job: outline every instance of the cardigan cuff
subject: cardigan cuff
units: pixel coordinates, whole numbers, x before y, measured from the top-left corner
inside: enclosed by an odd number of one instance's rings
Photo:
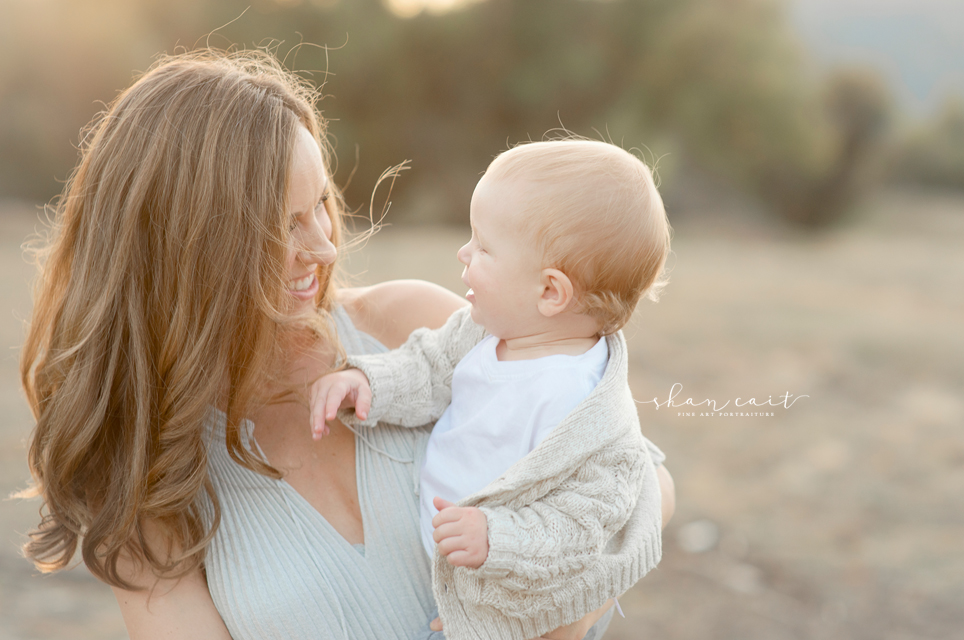
[[[392,368],[385,364],[383,354],[376,354],[369,356],[348,356],[347,361],[348,366],[356,368],[362,371],[368,379],[372,394],[372,403],[367,420],[360,420],[354,415],[354,411],[339,411],[339,417],[344,423],[356,426],[374,427],[380,420],[384,420],[387,413],[395,403],[396,381],[392,374]]]
[[[508,575],[515,566],[518,554],[511,549],[518,547],[518,542],[512,532],[512,527],[507,524],[504,518],[500,518],[491,510],[485,507],[478,507],[487,518],[489,552],[486,559],[478,569],[474,570],[481,579],[499,579]]]

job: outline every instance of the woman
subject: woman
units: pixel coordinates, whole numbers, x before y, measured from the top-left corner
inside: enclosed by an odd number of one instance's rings
[[[90,571],[113,587],[132,638],[426,638],[432,610],[429,564],[419,546],[414,485],[427,431],[383,427],[358,436],[340,424],[321,442],[311,440],[305,394],[308,384],[336,366],[340,355],[398,347],[415,327],[438,326],[465,301],[437,286],[419,282],[394,282],[363,289],[335,289],[332,275],[341,234],[340,194],[330,179],[323,124],[314,107],[314,93],[265,54],[202,52],[163,59],[114,102],[88,135],[81,162],[68,184],[38,284],[33,319],[22,356],[22,378],[37,424],[30,448],[30,466],[48,512],[25,548],[27,555],[48,571],[66,567],[78,546]],[[579,638],[604,612],[600,610],[559,633]]]

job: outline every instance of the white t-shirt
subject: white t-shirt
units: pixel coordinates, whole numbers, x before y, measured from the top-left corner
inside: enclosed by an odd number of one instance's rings
[[[530,452],[579,404],[589,395],[602,377],[608,360],[608,349],[604,337],[582,355],[552,355],[531,360],[499,361],[495,355],[499,339],[489,335],[471,350],[454,368],[452,383],[452,401],[431,432],[420,477],[420,524],[423,544],[430,556],[434,554],[433,526],[431,522],[437,512],[432,501],[436,495],[454,503],[484,488]]]

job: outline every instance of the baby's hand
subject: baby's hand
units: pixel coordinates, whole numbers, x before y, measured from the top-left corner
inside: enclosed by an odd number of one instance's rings
[[[459,507],[439,497],[435,497],[433,503],[438,512],[431,522],[435,529],[433,538],[438,545],[439,552],[452,566],[463,566],[471,568],[479,568],[487,558],[489,546],[487,538],[487,519],[483,512],[475,507]]]
[[[362,420],[366,419],[371,406],[372,394],[368,379],[363,372],[357,369],[348,369],[324,376],[311,385],[309,390],[310,422],[313,437],[316,441],[329,433],[327,422],[335,419],[338,409],[355,407],[355,415]]]

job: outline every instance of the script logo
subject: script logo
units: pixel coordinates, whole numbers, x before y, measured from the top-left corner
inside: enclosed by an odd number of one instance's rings
[[[691,396],[681,401],[676,401],[684,386],[680,383],[676,383],[671,387],[667,400],[661,401],[655,397],[651,400],[643,401],[635,401],[639,404],[654,404],[657,410],[662,407],[671,408],[691,407],[696,408],[703,407],[703,411],[700,415],[721,413],[720,415],[751,415],[772,416],[772,413],[722,413],[723,409],[727,408],[732,402],[734,408],[759,407],[774,407],[781,406],[789,410],[798,399],[807,398],[811,397],[805,394],[797,395],[787,392],[777,397],[776,402],[771,394],[767,400],[759,401],[754,397],[744,400],[741,396],[727,401],[721,405],[714,399],[707,398],[697,403]],[[681,413],[678,415],[697,415],[692,413]]]

